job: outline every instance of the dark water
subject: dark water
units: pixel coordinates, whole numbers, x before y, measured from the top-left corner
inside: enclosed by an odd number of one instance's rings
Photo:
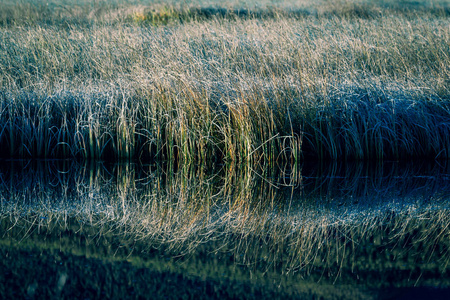
[[[450,165],[446,162],[433,162],[362,164],[358,163],[336,164],[304,164],[293,169],[261,170],[247,167],[233,171],[225,166],[211,170],[193,166],[175,170],[163,166],[127,164],[108,165],[101,163],[83,165],[67,161],[2,161],[0,166],[0,299],[76,298],[81,299],[116,298],[182,299],[215,298],[251,299],[271,298],[326,299],[448,299],[450,295]]]

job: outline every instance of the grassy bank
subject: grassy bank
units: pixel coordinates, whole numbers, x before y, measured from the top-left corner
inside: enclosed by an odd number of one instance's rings
[[[0,26],[0,156],[61,158],[76,157],[112,160],[133,158],[142,160],[159,159],[179,163],[232,163],[271,164],[282,161],[298,161],[303,157],[342,159],[405,159],[420,157],[447,159],[450,155],[450,16],[448,3],[411,2],[381,1],[377,2],[351,1],[295,4],[274,5],[267,2],[242,8],[231,2],[227,4],[196,2],[188,5],[158,4],[143,1],[89,2],[74,6],[62,1],[54,1],[45,7],[31,1],[24,1],[17,4],[6,2],[0,6],[3,21]]]

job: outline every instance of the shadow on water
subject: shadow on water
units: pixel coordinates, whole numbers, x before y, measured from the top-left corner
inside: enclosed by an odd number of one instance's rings
[[[426,294],[437,299],[448,297],[450,290],[450,212],[450,166],[445,163],[426,163],[402,164],[391,162],[370,165],[358,163],[336,164],[305,164],[294,169],[254,170],[250,168],[206,170],[192,166],[173,171],[156,165],[142,166],[128,163],[112,165],[100,163],[80,165],[72,161],[3,161],[0,165],[0,257],[1,298],[81,297],[86,298],[219,298],[234,298],[391,299]]]

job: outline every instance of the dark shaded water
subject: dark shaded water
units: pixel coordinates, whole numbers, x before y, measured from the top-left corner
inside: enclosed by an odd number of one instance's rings
[[[173,170],[157,166],[140,166],[133,164],[108,165],[100,163],[82,165],[67,161],[2,161],[0,169],[0,298],[81,298],[86,299],[109,298],[235,298],[366,299],[431,299],[447,299],[450,295],[450,167],[447,163],[375,164],[305,164],[294,169],[258,170],[247,168],[232,171],[226,167],[210,170],[193,167]]]

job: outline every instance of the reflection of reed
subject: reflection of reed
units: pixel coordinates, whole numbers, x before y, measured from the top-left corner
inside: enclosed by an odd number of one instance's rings
[[[450,256],[450,218],[448,202],[450,185],[449,168],[438,165],[410,166],[387,165],[366,166],[355,164],[344,168],[334,165],[314,170],[306,166],[298,170],[271,174],[265,171],[247,170],[232,171],[224,169],[216,173],[194,168],[183,168],[174,173],[154,166],[143,167],[130,164],[114,165],[81,166],[66,162],[62,164],[51,162],[30,164],[23,162],[1,168],[0,194],[1,216],[11,220],[10,228],[17,222],[26,228],[20,220],[31,220],[30,228],[36,225],[62,230],[68,218],[74,219],[84,226],[95,228],[97,235],[113,235],[125,241],[137,242],[175,254],[193,254],[201,248],[213,253],[229,253],[236,263],[264,270],[274,269],[290,273],[299,271],[316,274],[319,269],[328,270],[324,276],[341,274],[355,268],[370,271],[389,268],[446,272]]]

